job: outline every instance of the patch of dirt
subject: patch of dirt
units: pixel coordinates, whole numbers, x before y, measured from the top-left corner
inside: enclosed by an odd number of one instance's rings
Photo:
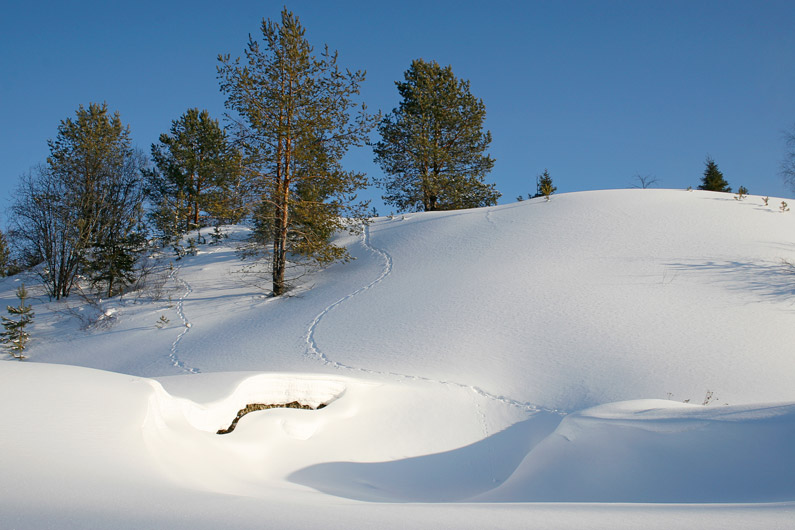
[[[235,428],[239,420],[245,415],[251,412],[276,408],[287,408],[313,410],[318,410],[324,408],[327,404],[319,404],[316,408],[293,401],[293,402],[281,404],[267,404],[255,403],[246,405],[246,407],[240,410],[228,428],[218,430],[217,434],[221,435],[231,433]]]

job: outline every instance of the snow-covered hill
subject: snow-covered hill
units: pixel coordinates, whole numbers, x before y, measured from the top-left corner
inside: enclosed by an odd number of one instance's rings
[[[159,300],[151,300],[152,291],[88,307],[75,300],[57,304],[38,297],[29,362],[0,362],[0,483],[6,493],[0,503],[0,527],[163,527],[277,527],[540,527],[669,528],[681,523],[704,528],[786,527],[795,515],[795,384],[795,273],[795,214],[778,209],[782,199],[750,197],[738,202],[729,194],[667,190],[617,190],[566,194],[492,208],[376,218],[361,235],[340,238],[356,259],[301,278],[290,297],[269,299],[234,250],[247,230],[230,227],[230,239],[172,263]],[[275,409],[246,415],[231,434],[217,435],[247,403],[291,403],[328,405],[318,410]],[[14,290],[22,278],[8,278],[0,284],[2,302],[15,305]],[[81,330],[78,315],[107,315],[88,330]]]

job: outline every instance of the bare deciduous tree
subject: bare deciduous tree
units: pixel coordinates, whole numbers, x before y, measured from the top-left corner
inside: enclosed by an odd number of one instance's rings
[[[629,186],[632,188],[645,189],[656,186],[659,182],[658,178],[651,175],[647,175],[635,174],[633,178],[636,182]]]
[[[144,162],[143,155],[131,147],[129,129],[122,124],[118,113],[110,114],[106,104],[92,104],[87,108],[80,106],[74,119],[68,118],[60,123],[56,140],[49,141],[50,153],[46,164],[37,166],[22,178],[11,211],[12,234],[27,264],[42,264],[38,271],[50,296],[56,299],[68,296],[79,272],[86,271],[94,285],[102,283],[108,296],[116,293],[121,286],[131,281],[130,274],[133,262],[130,247],[136,239],[142,212],[143,197],[140,170]]]
[[[790,188],[795,192],[795,125],[793,125],[792,129],[785,134],[785,140],[787,147],[787,151],[781,167],[781,173],[785,181]]]

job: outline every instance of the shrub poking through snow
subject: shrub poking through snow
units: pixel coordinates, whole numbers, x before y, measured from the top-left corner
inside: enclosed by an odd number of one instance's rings
[[[748,194],[748,189],[743,186],[740,186],[738,190],[737,195],[734,196],[735,200],[742,201]]]
[[[767,197],[763,197],[762,199],[765,206],[768,206],[769,198],[769,197],[765,196]]]
[[[786,212],[789,211],[788,203],[786,201],[782,201],[781,204],[780,209],[782,212]]]
[[[24,351],[30,338],[29,333],[24,329],[32,321],[34,314],[30,305],[26,304],[27,292],[23,283],[17,290],[16,294],[20,301],[20,305],[15,307],[11,306],[7,306],[7,310],[11,317],[2,317],[2,324],[5,329],[0,335],[5,346],[10,354],[16,358],[21,360],[25,358]]]

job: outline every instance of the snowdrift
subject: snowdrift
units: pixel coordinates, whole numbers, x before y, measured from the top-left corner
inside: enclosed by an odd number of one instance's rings
[[[640,400],[599,406],[565,417],[556,430],[533,449],[504,484],[477,500],[524,502],[532,501],[604,502],[730,503],[788,501],[795,499],[795,484],[791,479],[795,470],[795,455],[790,442],[795,434],[795,404],[753,406],[709,407],[673,403],[661,400]]]
[[[173,263],[162,298],[134,296],[100,302],[111,325],[83,329],[72,315],[93,309],[76,302],[37,301],[29,363],[0,362],[0,484],[7,493],[0,502],[0,526],[17,528],[62,527],[261,527],[264,516],[273,527],[481,527],[667,527],[675,523],[706,528],[785,527],[795,514],[795,449],[795,364],[792,359],[795,282],[795,217],[752,196],[740,201],[727,194],[665,190],[619,190],[568,194],[492,208],[377,218],[358,236],[339,237],[357,259],[302,278],[289,297],[270,299],[245,271],[234,247],[248,232],[242,227],[229,228],[230,239]],[[325,406],[320,410],[274,409],[246,414],[231,434],[217,435],[246,404],[293,402]],[[20,277],[3,280],[0,294],[9,305]]]

